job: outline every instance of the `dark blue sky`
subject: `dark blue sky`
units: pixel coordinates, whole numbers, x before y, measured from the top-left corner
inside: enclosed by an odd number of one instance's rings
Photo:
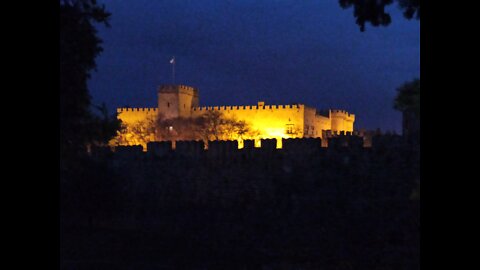
[[[337,0],[227,0],[223,1],[213,0],[139,0],[125,1],[103,0],[108,11],[112,13],[110,29],[99,25],[99,35],[104,41],[104,51],[97,59],[97,70],[88,82],[94,103],[105,102],[110,110],[127,105],[134,107],[156,107],[156,90],[158,85],[172,82],[170,59],[173,54],[176,58],[176,82],[199,88],[201,105],[247,105],[262,100],[269,104],[301,103],[321,109],[343,109],[356,114],[355,128],[391,130],[401,131],[401,114],[391,108],[396,93],[395,89],[404,82],[420,76],[420,21],[404,19],[395,3],[386,9],[391,13],[392,23],[387,27],[374,28],[368,25],[365,32],[360,32],[353,16],[353,9],[342,10]]]

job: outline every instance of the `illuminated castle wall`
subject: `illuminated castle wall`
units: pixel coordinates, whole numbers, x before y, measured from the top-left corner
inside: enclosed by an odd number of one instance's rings
[[[248,138],[251,139],[274,138],[281,142],[281,138],[322,138],[322,130],[330,130],[334,132],[352,132],[354,128],[355,115],[342,110],[328,110],[328,112],[321,114],[316,109],[303,104],[285,105],[267,105],[263,102],[259,102],[255,105],[247,106],[220,106],[200,107],[198,90],[190,86],[178,85],[162,85],[158,90],[158,108],[117,108],[118,117],[127,125],[138,121],[147,119],[149,117],[155,117],[160,113],[164,118],[187,117],[198,117],[210,110],[220,111],[224,116],[246,121],[252,129],[260,131],[260,135],[256,138]]]

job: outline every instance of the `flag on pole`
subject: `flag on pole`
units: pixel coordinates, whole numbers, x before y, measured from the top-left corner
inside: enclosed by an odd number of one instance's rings
[[[169,61],[171,65],[172,63],[172,82],[174,85],[175,81],[175,57],[174,55],[170,61]]]

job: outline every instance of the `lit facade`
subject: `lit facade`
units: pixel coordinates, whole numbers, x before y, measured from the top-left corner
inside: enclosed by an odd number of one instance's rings
[[[192,87],[183,85],[164,85],[159,87],[158,92],[158,104],[157,108],[117,108],[118,118],[127,125],[131,124],[161,115],[164,119],[180,117],[198,117],[209,111],[217,111],[221,112],[223,116],[245,121],[252,129],[258,131],[258,135],[254,138],[243,138],[246,139],[255,139],[276,138],[280,143],[282,138],[315,138],[323,136],[322,131],[326,130],[330,130],[334,132],[352,132],[354,128],[355,115],[342,110],[329,110],[323,113],[318,112],[315,108],[307,106],[303,104],[283,105],[269,105],[259,101],[256,105],[246,106],[215,106],[203,107],[199,106],[199,94],[198,90]]]

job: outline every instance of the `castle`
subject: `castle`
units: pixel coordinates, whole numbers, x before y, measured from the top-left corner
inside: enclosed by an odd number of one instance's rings
[[[150,118],[154,118],[160,115],[166,119],[171,119],[179,117],[186,118],[192,118],[199,117],[210,111],[219,111],[224,117],[244,121],[253,129],[259,132],[254,138],[243,138],[246,139],[254,139],[257,147],[262,139],[272,138],[277,139],[277,147],[281,148],[282,139],[293,138],[323,138],[327,132],[335,134],[342,132],[353,132],[353,127],[355,119],[355,115],[342,110],[329,110],[324,112],[318,111],[314,108],[301,104],[279,105],[266,105],[265,102],[259,101],[257,105],[243,106],[215,106],[203,107],[199,106],[199,93],[198,89],[184,85],[161,85],[158,90],[158,107],[154,108],[118,108],[117,111],[118,118],[127,126]],[[240,142],[239,147],[244,144]]]

